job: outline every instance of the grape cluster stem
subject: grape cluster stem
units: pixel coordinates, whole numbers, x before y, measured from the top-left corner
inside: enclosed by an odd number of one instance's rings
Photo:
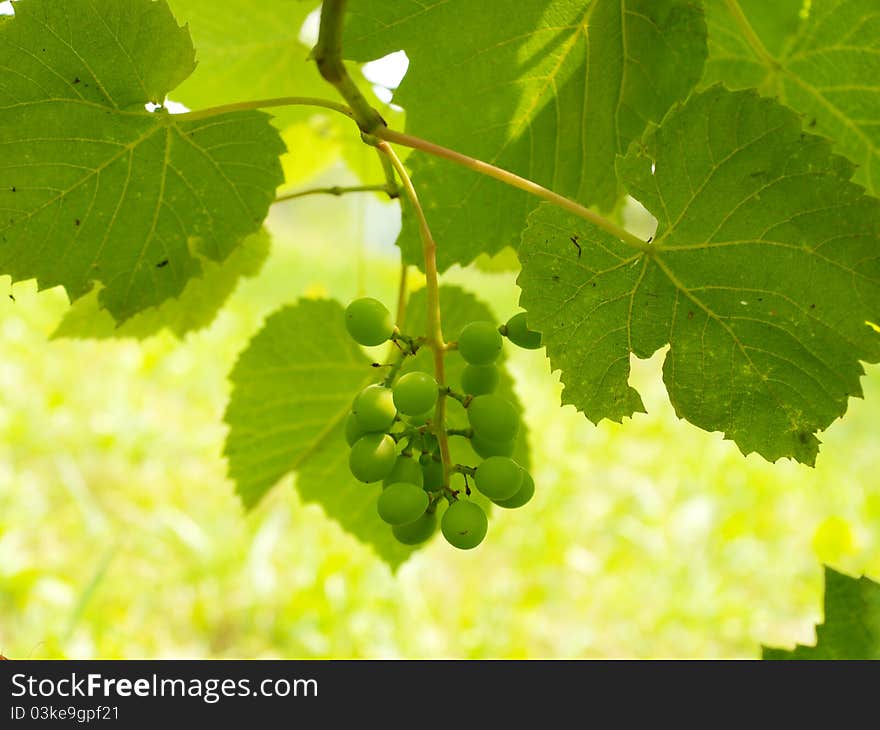
[[[443,488],[448,491],[451,462],[448,439],[446,431],[446,397],[448,393],[445,374],[445,356],[447,346],[443,339],[439,293],[439,275],[436,262],[436,245],[416,191],[405,167],[393,148],[389,144],[379,141],[376,146],[388,159],[401,181],[403,191],[418,220],[425,268],[427,303],[427,332],[426,343],[432,350],[434,366],[434,375],[439,387],[439,392],[434,414],[433,431],[438,440],[444,472]]]

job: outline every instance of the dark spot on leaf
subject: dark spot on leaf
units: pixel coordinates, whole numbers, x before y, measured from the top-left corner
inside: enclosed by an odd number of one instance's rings
[[[79,77],[75,77],[73,81],[74,86],[75,85],[80,83],[80,81]]]
[[[554,273],[551,278],[555,281],[559,281],[560,278],[559,275],[555,275]]]
[[[755,178],[760,177],[766,174],[766,170],[758,170],[751,173],[749,177]]]
[[[687,316],[689,320],[694,318],[694,312],[689,310]]]
[[[770,310],[770,316],[776,316],[777,314],[776,310],[774,309],[775,310]]]
[[[815,127],[817,123],[817,119],[815,117],[811,119],[808,125],[811,128]]]
[[[579,243],[579,236],[573,234],[569,239],[573,245],[577,248],[577,256],[579,260],[582,253],[582,249]]]
[[[651,243],[653,240],[653,235],[652,235],[647,239],[646,243]]]
[[[802,432],[798,433],[798,439],[801,444],[806,444],[809,440],[810,434],[806,432]]]
[[[81,223],[80,219],[76,219],[75,222],[75,226],[78,227],[79,227]]]
[[[814,309],[816,308],[816,304],[814,303],[810,305],[810,309]]]
[[[162,268],[166,267],[169,263],[169,259],[163,259],[163,260],[158,263],[157,262],[156,268]]]
[[[597,283],[596,282],[592,282],[592,287],[595,288],[597,287]]]
[[[10,299],[11,300],[14,302],[16,301],[14,296],[11,293],[8,295]],[[0,658],[3,658],[1,655]]]
[[[17,191],[15,186],[14,185],[11,189],[12,194],[13,193],[16,193]]]

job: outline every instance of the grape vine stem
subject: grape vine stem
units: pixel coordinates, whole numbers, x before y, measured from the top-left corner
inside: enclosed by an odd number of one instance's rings
[[[368,144],[377,147],[380,140],[407,147],[442,158],[548,201],[588,221],[627,244],[645,253],[655,250],[651,245],[607,219],[572,200],[519,175],[481,160],[466,155],[424,139],[390,129],[384,123],[361,135]],[[364,130],[353,109],[343,104],[324,99],[309,97],[280,97],[231,104],[180,114],[180,118],[188,120],[199,120],[230,112],[299,105],[318,107],[333,110],[356,122]],[[387,181],[383,189],[390,192],[394,186],[393,167],[389,165],[387,155],[380,154]]]
[[[340,196],[351,193],[372,192],[383,192],[393,199],[399,197],[399,192],[395,187],[392,191],[387,184],[374,184],[372,185],[350,186],[336,186],[312,188],[277,197],[273,203],[280,203],[314,195],[319,195],[323,194],[335,196]]]
[[[379,142],[377,147],[390,161],[400,179],[404,194],[410,203],[418,220],[425,267],[427,302],[427,341],[433,353],[435,377],[439,387],[433,429],[439,443],[444,470],[444,488],[448,490],[451,462],[445,417],[446,395],[447,389],[445,383],[445,359],[446,345],[443,338],[439,294],[439,278],[436,261],[436,245],[416,191],[404,165],[392,147],[385,142]]]
[[[447,160],[481,174],[488,176],[550,202],[586,220],[631,246],[645,252],[653,251],[651,244],[630,233],[610,220],[592,211],[576,202],[512,172],[423,139],[384,127],[374,131],[373,135],[385,141],[422,151]]]

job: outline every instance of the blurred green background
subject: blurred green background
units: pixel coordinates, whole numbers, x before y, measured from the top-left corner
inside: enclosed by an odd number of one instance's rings
[[[222,416],[229,393],[226,377],[236,357],[270,311],[301,296],[333,296],[343,301],[363,291],[392,303],[399,265],[393,244],[399,220],[397,207],[372,196],[305,198],[276,207],[270,220],[274,249],[260,277],[244,281],[214,325],[179,342],[168,334],[137,341],[92,342],[48,339],[68,307],[63,292],[0,282],[0,653],[17,657],[757,657],[760,644],[813,643],[813,624],[821,619],[821,562],[880,579],[880,407],[880,368],[870,368],[864,382],[866,401],[853,400],[847,417],[827,431],[817,469],[742,457],[734,445],[675,419],[660,379],[661,355],[634,364],[633,380],[650,412],[625,423],[592,425],[570,407],[559,408],[559,383],[541,352],[509,350],[530,427],[537,495],[527,509],[493,514],[488,538],[478,550],[461,554],[437,540],[394,573],[313,506],[304,506],[287,478],[253,514],[244,514],[224,473]],[[515,274],[454,270],[444,278],[475,291],[504,319],[516,309]],[[350,174],[340,164],[322,171],[312,184],[351,183]]]

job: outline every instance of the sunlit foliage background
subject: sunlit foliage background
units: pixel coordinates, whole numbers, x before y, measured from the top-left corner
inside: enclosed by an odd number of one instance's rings
[[[880,577],[880,457],[875,446],[880,427],[880,368],[864,379],[866,401],[853,401],[847,418],[828,431],[817,469],[741,456],[733,445],[675,419],[658,376],[662,356],[636,364],[633,381],[644,394],[649,413],[626,423],[592,426],[570,407],[559,409],[559,386],[540,352],[512,351],[512,363],[527,410],[539,492],[527,509],[494,515],[489,537],[479,550],[460,554],[438,540],[395,574],[312,506],[304,507],[287,479],[255,513],[245,516],[224,473],[221,417],[228,394],[226,375],[237,354],[271,309],[302,296],[352,297],[363,283],[371,293],[392,302],[397,271],[393,241],[398,215],[393,205],[365,197],[303,199],[275,209],[272,220],[274,250],[261,277],[244,282],[215,324],[180,343],[165,334],[140,343],[49,340],[67,305],[63,293],[0,281],[0,651],[12,657],[373,657],[484,657],[755,656],[759,643],[812,642],[812,624],[821,618],[821,560],[847,571]],[[517,295],[512,273],[452,272],[448,278],[479,292],[502,318],[514,311]],[[344,169],[326,170],[318,182],[345,180]]]
[[[814,623],[821,620],[821,563],[880,579],[880,368],[870,368],[864,382],[866,400],[853,400],[847,417],[827,431],[817,469],[742,456],[733,445],[676,419],[659,378],[662,355],[635,364],[632,379],[650,411],[622,424],[593,425],[559,401],[560,385],[541,352],[511,351],[511,364],[527,413],[538,494],[526,509],[494,514],[487,540],[478,550],[460,554],[438,540],[394,573],[313,506],[303,506],[288,478],[253,513],[245,515],[224,472],[222,415],[229,393],[226,377],[236,357],[270,311],[303,296],[347,299],[364,292],[393,303],[399,267],[393,241],[400,221],[397,206],[371,195],[301,199],[276,207],[270,220],[274,248],[261,276],[243,283],[214,325],[179,342],[167,334],[146,340],[93,342],[49,339],[69,304],[60,289],[38,293],[31,281],[14,286],[0,277],[0,654],[23,657],[755,657],[760,644],[812,643]],[[485,298],[502,321],[516,310],[515,274],[452,270],[446,277]],[[358,182],[340,162],[322,167],[335,143],[322,147],[311,140],[290,176],[303,186]]]

